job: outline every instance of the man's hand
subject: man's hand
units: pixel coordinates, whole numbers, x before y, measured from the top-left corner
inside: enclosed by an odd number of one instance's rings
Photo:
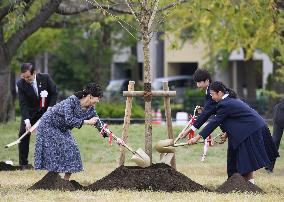
[[[188,144],[190,145],[195,144],[198,142],[201,137],[202,136],[198,135],[188,140],[187,143]]]
[[[204,111],[204,108],[200,106],[197,108],[197,113],[200,114]]]
[[[25,128],[27,132],[31,127],[31,123],[30,122],[25,124],[26,125]]]
[[[222,143],[226,142],[226,140],[228,136],[226,132],[224,134],[223,132],[220,136],[220,140],[219,144],[224,144]]]

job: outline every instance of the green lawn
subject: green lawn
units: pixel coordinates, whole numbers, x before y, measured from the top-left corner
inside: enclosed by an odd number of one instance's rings
[[[281,156],[277,162],[274,174],[268,174],[262,169],[255,173],[256,184],[269,194],[263,195],[256,195],[244,193],[222,194],[201,192],[193,193],[163,193],[141,192],[127,191],[123,190],[113,191],[85,192],[81,191],[71,192],[49,191],[27,191],[26,189],[43,177],[46,171],[26,171],[0,172],[0,200],[3,201],[115,201],[186,201],[190,200],[195,201],[250,201],[254,200],[261,201],[284,201],[284,160]],[[98,131],[94,128],[87,126],[83,126],[80,130],[74,129],[73,133],[80,147],[81,154],[84,164],[84,171],[80,173],[72,175],[71,179],[73,179],[84,185],[91,184],[113,171],[118,166],[119,148],[115,143],[111,146],[107,144],[107,139],[100,138]],[[202,144],[177,148],[177,170],[193,180],[203,185],[214,188],[222,184],[226,179],[226,153],[227,145],[215,145],[209,149],[205,162],[201,162],[200,159],[203,149]],[[14,141],[17,137],[19,121],[0,125],[0,133],[1,137],[0,146],[1,150],[0,155],[0,161],[11,159],[16,165],[18,160],[18,153],[17,146],[7,149],[3,148],[6,144]],[[134,124],[130,126],[128,143],[133,149],[144,148],[144,125]],[[153,125],[153,146],[160,139],[167,139],[166,127],[163,125]],[[111,130],[118,136],[121,136],[122,129],[122,125],[110,125]],[[34,135],[30,145],[30,159],[33,164],[34,140]],[[159,155],[153,147],[153,162],[155,163],[159,161]],[[126,165],[135,165],[130,161],[131,153],[127,152],[126,160]],[[176,136],[182,128],[180,127],[174,127],[174,133]],[[284,147],[282,140],[280,155],[284,155],[283,149]],[[214,135],[219,134],[217,130]]]

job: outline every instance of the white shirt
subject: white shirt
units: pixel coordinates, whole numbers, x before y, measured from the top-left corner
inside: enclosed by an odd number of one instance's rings
[[[36,95],[38,96],[36,97],[40,96],[38,94],[38,90],[36,78],[36,74],[35,77],[35,78],[31,84],[34,90]]]
[[[35,74],[35,78],[31,84],[37,97],[38,97],[38,90],[37,85],[36,76]],[[24,121],[26,125],[30,124],[30,120],[29,119],[25,119]]]

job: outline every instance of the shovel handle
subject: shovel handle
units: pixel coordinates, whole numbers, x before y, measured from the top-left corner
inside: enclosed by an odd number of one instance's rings
[[[19,144],[24,137],[33,131],[37,128],[40,122],[40,118],[32,127],[23,134],[15,141],[6,145],[5,148],[8,148],[17,144]]]
[[[134,154],[138,154],[133,150],[128,146],[129,145],[124,144],[121,146],[123,146],[127,149]],[[118,139],[118,137],[112,133],[112,137],[116,140]],[[110,131],[105,130],[107,131],[108,134]]]
[[[188,143],[179,143],[177,144],[172,145],[175,147],[188,145]]]
[[[173,146],[175,147],[182,146],[189,145],[189,144],[185,142],[185,143],[174,144]],[[198,142],[200,141],[198,141],[194,144],[203,143],[205,142],[203,141]]]

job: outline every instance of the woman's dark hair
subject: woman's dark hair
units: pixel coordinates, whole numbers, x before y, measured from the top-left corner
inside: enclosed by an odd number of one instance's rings
[[[21,73],[25,73],[26,71],[30,71],[32,75],[34,73],[35,69],[35,68],[32,63],[23,63],[21,66]]]
[[[103,97],[103,91],[100,85],[96,83],[91,83],[87,85],[86,88],[81,91],[78,91],[74,93],[75,96],[80,99],[90,94],[91,95],[95,97],[99,97],[99,98]]]
[[[210,74],[208,71],[209,70],[203,69],[197,69],[193,75],[193,80],[196,82],[206,81],[208,79],[210,83],[212,82]]]
[[[237,98],[237,94],[236,93],[233,89],[226,87],[223,83],[219,81],[214,81],[216,82],[211,83],[210,88],[212,91],[218,92],[220,91],[224,93],[225,94],[229,94],[229,97],[232,98]]]

